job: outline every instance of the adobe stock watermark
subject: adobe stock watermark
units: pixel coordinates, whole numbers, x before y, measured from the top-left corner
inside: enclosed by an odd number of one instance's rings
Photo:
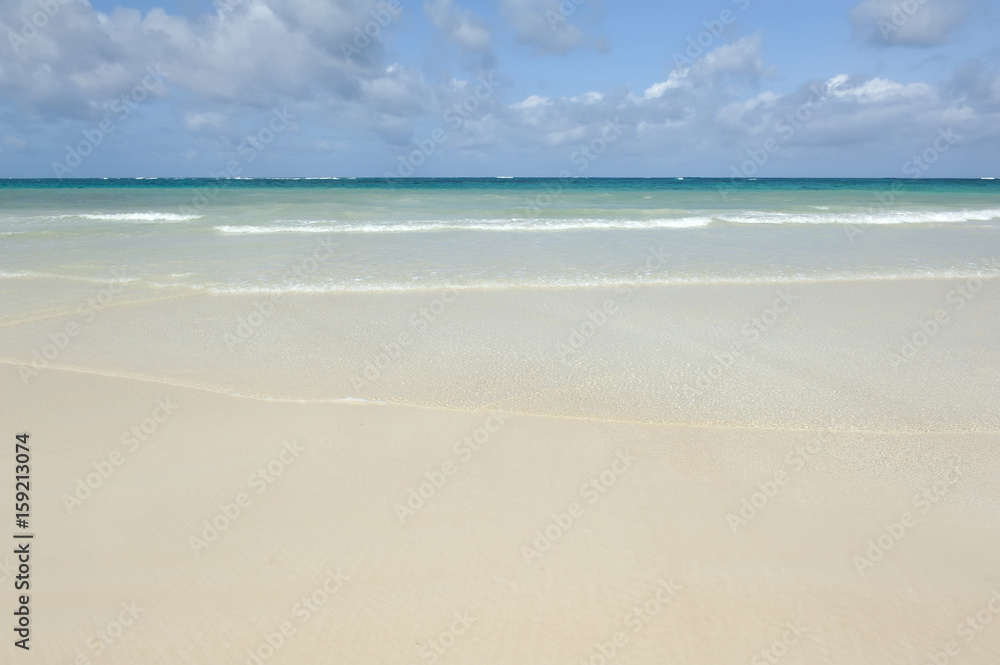
[[[62,329],[48,335],[48,342],[32,349],[30,363],[18,365],[18,373],[25,386],[44,369],[57,360],[75,338],[79,336],[86,326],[92,323],[100,312],[109,307],[124,290],[126,284],[133,280],[124,276],[122,272],[116,269],[111,271],[113,277],[107,281],[105,286],[79,304],[75,309],[76,318],[71,319],[64,324]]]
[[[146,445],[163,424],[167,422],[175,413],[179,407],[167,397],[157,399],[150,415],[121,433],[120,440],[120,449],[115,449],[105,457],[90,464],[94,471],[77,480],[72,494],[64,493],[61,497],[68,514],[72,514],[74,510],[80,507],[123,465],[130,455],[136,453],[140,447]]]
[[[492,411],[483,424],[454,443],[452,450],[453,457],[448,457],[423,476],[424,480],[410,489],[404,502],[397,502],[394,506],[394,511],[401,524],[405,524],[406,520],[420,510],[443,489],[448,482],[460,469],[462,465],[470,461],[476,453],[483,449],[500,430],[508,416]]]
[[[876,24],[883,38],[887,42],[891,42],[891,37],[901,30],[926,5],[928,0],[904,0],[903,2],[893,5],[893,12],[886,18],[879,18]]]
[[[474,113],[479,109],[482,104],[492,98],[496,90],[501,87],[501,83],[495,79],[495,73],[491,73],[485,77],[481,76],[477,79],[478,84],[471,93],[464,98],[461,102],[457,102],[451,106],[443,113],[442,117],[452,131],[456,131],[462,128],[466,122],[472,119]]]
[[[571,327],[567,338],[556,343],[556,355],[566,364],[572,355],[579,352],[604,326],[620,312],[620,306],[630,300],[635,292],[633,286],[625,284],[614,287],[615,297],[606,298],[599,308],[588,310],[585,320]],[[656,249],[650,248],[644,267],[633,273],[633,280],[640,281],[652,271],[662,270],[667,263],[663,245]]]
[[[38,35],[40,30],[46,27],[51,19],[57,15],[63,6],[67,5],[72,0],[36,0],[40,10],[33,13],[29,16],[21,16],[22,22],[21,30],[17,33],[12,31],[7,35],[14,53],[18,53],[21,47]]]
[[[615,287],[616,297],[610,297],[605,299],[599,308],[594,308],[588,311],[585,320],[571,327],[567,340],[556,342],[556,354],[562,362],[567,363],[572,355],[582,350],[589,340],[620,312],[620,304],[626,302],[632,297],[633,291],[632,287],[627,285],[620,285]]]
[[[940,332],[953,321],[953,316],[963,311],[983,288],[983,280],[977,277],[970,277],[956,288],[949,291],[946,297],[946,307],[939,308],[926,318],[918,321],[912,333],[903,336],[901,345],[887,353],[888,359],[897,373],[901,366],[912,360],[935,339]],[[987,264],[994,269],[1000,269],[1000,264],[994,256],[990,259],[983,259],[983,263]]]
[[[227,349],[231,352],[255,337],[264,323],[270,320],[279,305],[283,304],[287,295],[283,291],[269,294],[255,302],[252,310],[247,315],[237,318],[235,329],[225,332],[224,339]],[[334,255],[332,250],[339,247],[338,243],[332,242],[327,238],[318,239],[311,255],[293,265],[280,275],[279,280],[287,280],[293,277],[303,278],[317,270]]]
[[[758,651],[750,660],[750,665],[762,665],[766,664],[775,665],[783,659],[789,652],[790,648],[800,643],[803,636],[808,630],[798,621],[785,624],[786,628],[779,638],[775,639],[772,644]]]
[[[427,304],[419,308],[411,314],[408,320],[410,329],[399,332],[392,341],[380,345],[381,352],[368,359],[360,372],[351,375],[350,380],[354,389],[359,390],[367,387],[379,379],[385,371],[393,365],[413,343],[413,337],[417,334],[426,334],[430,326],[438,320],[458,298],[460,291],[449,287]]]
[[[212,518],[204,520],[200,534],[188,537],[189,542],[195,555],[199,556],[221,537],[253,503],[253,498],[249,491],[239,491],[230,502],[219,503],[219,510]],[[246,482],[249,489],[253,490],[256,497],[264,494],[288,468],[298,459],[305,449],[299,442],[293,440],[285,442],[279,453],[264,466],[251,473]]]
[[[852,560],[860,576],[864,576],[868,569],[872,568],[910,532],[919,524],[916,513],[907,510],[901,513],[898,521],[883,523],[884,531],[875,538],[869,541],[867,550],[863,554],[855,555]],[[958,467],[945,470],[939,481],[923,489],[912,498],[913,508],[919,510],[919,515],[925,515],[953,491],[962,474]]]
[[[941,156],[949,150],[963,138],[949,128],[938,128],[936,137],[919,153],[913,155],[900,166],[903,174],[911,179],[919,179],[938,162]],[[878,192],[874,195],[878,204],[864,211],[871,216],[884,212],[895,205],[906,189],[903,183],[894,180],[887,191]],[[853,246],[856,237],[865,233],[873,225],[869,224],[862,225],[856,224],[845,227],[845,233],[849,241]]]
[[[395,178],[411,176],[431,158],[450,139],[444,127],[436,127],[426,138],[416,141],[414,149],[397,155],[398,164],[395,172],[388,170],[384,171],[383,176],[388,184],[392,185]],[[462,101],[451,106],[442,115],[442,119],[452,131],[458,131],[481,105],[492,98],[501,84],[495,77],[495,73],[491,73],[486,76],[481,76],[477,79],[478,85]]]
[[[287,130],[297,116],[288,112],[286,105],[282,109],[272,108],[272,114],[260,129],[248,135],[237,147],[236,152],[240,159],[231,159],[225,164],[224,168],[216,172],[210,172],[208,177],[216,179],[225,179],[237,177],[243,172],[243,164],[252,163],[275,139],[280,134]],[[220,192],[222,188],[216,183],[197,188],[192,197],[190,205],[183,204],[178,208],[182,214],[196,215],[207,209]]]
[[[607,641],[598,641],[587,659],[578,659],[578,665],[608,665],[618,656],[621,649],[627,645],[630,639],[629,630],[633,636],[638,634],[661,612],[674,604],[683,585],[674,582],[673,577],[668,577],[660,580],[651,596],[639,605],[634,606],[622,619],[624,628],[613,633]]]
[[[392,22],[402,13],[403,9],[399,0],[389,0],[384,8],[373,9],[370,13],[371,18],[361,25],[354,27],[354,39],[349,43],[345,41],[340,41],[340,49],[345,58],[349,59],[360,54],[371,45]]]
[[[921,152],[912,156],[908,161],[903,163],[902,172],[912,178],[919,178],[935,164],[943,154],[964,137],[954,133],[951,127],[946,128],[939,128],[937,132],[938,136]]]
[[[1000,589],[993,589],[989,598],[980,609],[966,617],[955,626],[955,632],[967,646],[973,643],[1000,614]],[[945,644],[945,650],[949,656],[956,657],[960,655],[962,650],[957,641]],[[947,665],[948,659],[942,659],[939,653],[927,653],[928,662],[937,665]]]
[[[768,505],[776,498],[797,474],[805,469],[810,461],[822,451],[829,449],[831,432],[819,432],[815,439],[803,444],[796,444],[786,455],[785,460],[788,470],[784,467],[779,468],[772,472],[769,477],[755,484],[756,490],[742,499],[737,509],[726,514],[726,520],[734,535],[738,535],[740,529],[747,526]]]
[[[562,512],[552,513],[550,522],[541,529],[536,530],[531,544],[521,546],[521,553],[525,561],[529,566],[548,552],[561,537],[583,518],[585,511],[585,504],[572,500]],[[592,477],[578,489],[581,498],[586,500],[587,505],[593,505],[609,492],[612,487],[616,485],[619,479],[632,468],[634,461],[626,452],[619,452],[606,470]]]
[[[82,164],[85,159],[91,155],[118,126],[122,122],[128,118],[131,113],[155,91],[163,86],[163,78],[158,65],[146,67],[146,74],[141,81],[128,92],[113,100],[109,106],[110,114],[106,115],[96,126],[90,129],[82,130],[83,139],[73,146],[67,144],[65,158],[62,162],[52,161],[53,174],[58,178],[65,177]]]
[[[86,645],[94,651],[94,655],[98,656],[123,636],[126,629],[134,624],[144,609],[137,607],[135,599],[129,603],[121,603],[122,609],[114,620],[107,623],[103,628],[96,631],[95,635],[86,640]]]
[[[698,378],[692,383],[685,383],[682,389],[685,398],[700,396],[734,366],[736,362],[750,345],[754,344],[776,324],[782,315],[786,314],[799,300],[799,296],[793,295],[790,288],[776,289],[777,296],[771,306],[749,319],[742,327],[740,332],[745,339],[736,339],[730,345],[728,350],[716,355],[713,362],[698,371]]]
[[[246,650],[247,657],[245,665],[262,665],[268,661],[296,634],[298,629],[305,625],[324,608],[350,579],[355,575],[356,571],[351,564],[349,573],[338,567],[335,572],[332,568],[326,568],[323,580],[310,592],[299,598],[293,605],[290,611],[292,617],[298,619],[298,626],[290,619],[281,623],[274,632],[265,634],[257,646]]]
[[[287,111],[287,106],[281,109],[273,108],[272,115],[264,126],[254,133],[248,134],[243,142],[238,145],[236,151],[245,163],[252,163],[260,153],[264,152],[268,145],[272,143],[277,136],[285,131],[296,117]],[[212,177],[217,178],[236,177],[242,173],[242,167],[234,160],[229,160],[222,171],[208,174]]]
[[[600,134],[586,143],[578,145],[569,157],[570,164],[577,167],[577,173],[582,174],[607,151],[610,146],[618,141],[628,126],[621,123],[620,118],[616,116],[614,120],[607,121],[601,129]],[[544,190],[525,202],[522,213],[524,217],[530,217],[553,203],[556,197],[562,194],[568,185],[575,177],[569,169],[564,169],[558,175],[558,183],[555,187],[546,183]]]
[[[219,12],[224,13],[230,13],[240,6],[244,5],[246,0],[212,0],[212,4],[216,6]]]
[[[478,618],[458,612],[453,613],[454,620],[450,626],[433,637],[426,640],[424,645],[418,651],[419,655],[430,664],[434,663],[458,642],[458,638],[464,635],[474,625],[479,622]]]
[[[561,25],[565,24],[572,15],[576,12],[578,7],[583,4],[588,0],[560,0],[557,11],[548,8],[545,12],[545,16],[551,30],[554,31],[558,30]]]
[[[877,204],[863,210],[864,213],[872,217],[884,213],[896,205],[898,201],[906,191],[906,187],[904,183],[895,179],[886,190],[878,191],[873,194]],[[855,237],[862,235],[873,225],[869,224],[864,225],[855,224],[844,227],[845,234],[851,244],[855,244]]]
[[[758,147],[745,149],[747,159],[738,165],[732,164],[729,188],[717,185],[724,201],[728,199],[728,193],[735,191],[737,182],[741,179],[752,177],[758,173],[759,169],[765,166],[773,155],[777,154],[781,149],[783,144],[791,140],[797,132],[808,124],[829,99],[829,86],[821,87],[818,83],[810,87],[811,95],[809,99],[797,106],[795,110],[787,113],[774,124],[774,134],[762,142]]]
[[[675,51],[673,57],[675,71],[692,67],[695,60],[706,54],[711,46],[723,33],[726,27],[736,21],[737,15],[732,9],[723,9],[715,19],[703,21],[704,30],[700,31],[693,37],[688,37],[687,46],[683,53]],[[751,4],[751,0],[731,0],[732,4],[736,5],[740,12],[745,12]]]
[[[955,628],[956,638],[945,643],[941,650],[926,651],[926,660],[921,662],[920,665],[949,665],[962,654],[962,642],[966,646],[971,645],[981,634],[987,630],[995,618],[1000,617],[1000,589],[994,588],[986,602],[980,609],[964,618]]]
[[[90,649],[89,653],[78,649],[72,661],[72,665],[92,665],[94,658],[100,656],[112,646],[123,638],[129,628],[139,621],[141,614],[145,612],[146,608],[139,607],[136,600],[120,603],[121,609],[115,617],[84,640],[86,647]]]

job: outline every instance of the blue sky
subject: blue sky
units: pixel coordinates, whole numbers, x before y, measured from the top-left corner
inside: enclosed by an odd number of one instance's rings
[[[927,158],[921,177],[1000,176],[1000,3],[996,0],[871,0],[812,2],[789,0],[722,0],[704,3],[580,0],[185,0],[3,0],[0,14],[0,177],[205,176],[227,172],[242,176],[496,176],[902,176],[914,156]]]

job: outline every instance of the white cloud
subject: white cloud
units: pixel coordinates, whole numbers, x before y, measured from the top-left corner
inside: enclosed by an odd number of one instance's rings
[[[1000,72],[988,69],[979,60],[970,60],[959,66],[946,86],[946,92],[959,103],[966,104],[983,111],[1000,110]]]
[[[551,100],[549,98],[536,95],[531,95],[522,101],[512,105],[512,108],[520,110],[534,109],[535,108],[546,105],[551,104]]]
[[[891,46],[896,45],[920,47],[928,47],[944,44],[969,16],[968,0],[865,0],[852,9],[849,17],[854,35],[859,40],[878,46]]]
[[[223,132],[228,129],[228,125],[226,116],[217,112],[202,112],[188,111],[184,117],[184,124],[187,129],[195,132],[208,130],[214,132]]]
[[[712,87],[718,79],[730,76],[752,81],[766,73],[759,51],[761,43],[760,34],[755,34],[718,47],[692,62],[690,66],[685,68],[675,68],[665,81],[656,83],[646,88],[641,98],[632,96],[633,100],[653,101],[661,98],[669,92],[679,93],[696,87],[704,91]]]
[[[749,36],[741,38],[732,43],[723,45],[708,53],[694,63],[693,68],[699,77],[710,77],[731,74],[755,77],[765,74],[760,52],[761,38],[759,34]]]
[[[387,67],[383,76],[364,80],[361,85],[366,100],[375,111],[401,117],[421,114],[432,100],[432,94],[425,85],[419,71],[411,67],[404,67],[398,64],[394,64]]]
[[[605,96],[601,93],[596,91],[590,91],[578,96],[570,98],[570,101],[581,103],[585,105],[595,104],[603,100]]]
[[[845,87],[847,80],[846,75],[840,75],[831,79],[831,94],[842,99],[849,98],[864,104],[895,102],[901,102],[914,103],[923,98],[933,101],[936,95],[935,90],[929,85],[922,83],[901,84],[877,77],[858,83],[853,86]]]
[[[424,8],[435,27],[445,33],[450,39],[466,49],[484,51],[489,49],[491,45],[491,34],[486,25],[469,11],[455,6],[451,0],[432,0],[424,3]]]
[[[664,95],[667,91],[681,87],[683,83],[688,70],[673,70],[666,81],[660,82],[652,85],[644,91],[643,99],[648,100],[654,100]]]
[[[51,19],[28,38],[0,39],[0,95],[15,100],[30,112],[62,116],[95,114],[111,100],[138,84],[147,65],[160,66],[170,88],[178,88],[203,100],[263,107],[282,101],[326,99],[353,100],[364,94],[358,79],[378,78],[383,70],[381,42],[377,36],[355,55],[346,54],[343,45],[356,45],[357,33],[375,20],[370,12],[378,10],[375,0],[347,0],[338,4],[313,0],[246,0],[214,15],[187,17],[170,15],[161,9],[153,9],[144,16],[134,9],[118,8],[106,15],[81,2],[69,1]],[[0,23],[17,27],[39,7],[33,0],[8,0],[0,5]],[[374,23],[379,31],[390,29]]]
[[[4,147],[11,148],[15,150],[18,150],[24,147],[28,143],[24,140],[14,135],[6,134],[1,141]]]
[[[760,55],[760,37],[751,36],[720,46],[685,68],[673,70],[665,80],[650,85],[640,94],[621,92],[551,98],[531,96],[508,108],[508,140],[515,143],[562,147],[568,151],[597,136],[608,121],[617,118],[628,127],[615,151],[668,155],[673,160],[699,160],[708,155],[732,155],[772,138],[783,145],[782,159],[804,150],[870,150],[877,154],[887,148],[924,141],[941,127],[975,124],[977,114],[959,102],[947,100],[937,88],[925,83],[902,83],[885,77],[836,75],[825,81],[813,81],[789,92],[751,90],[758,87],[768,70]],[[1000,103],[1000,78],[979,68],[966,72],[963,79],[979,100],[995,99]]]
[[[575,22],[579,15],[597,7],[600,0],[500,0],[501,9],[507,21],[513,30],[518,43],[531,47],[536,53],[563,54],[581,45],[590,44],[600,49],[604,48],[604,41],[595,37],[586,35]]]
[[[60,135],[62,120],[91,122],[105,115],[110,104],[141,82],[149,65],[161,68],[165,84],[150,94],[191,134],[207,134],[189,141],[201,146],[238,139],[237,129],[282,105],[304,118],[303,146],[371,155],[372,140],[402,147],[436,127],[447,128],[449,139],[440,151],[474,154],[485,160],[489,146],[521,155],[529,166],[596,136],[616,117],[627,128],[614,148],[654,160],[662,155],[707,160],[774,135],[776,124],[802,108],[814,94],[809,83],[791,91],[766,89],[771,69],[765,61],[759,33],[719,45],[699,59],[632,90],[624,86],[596,89],[583,78],[566,77],[583,82],[569,94],[542,96],[533,86],[535,71],[521,71],[519,79],[497,77],[498,93],[481,94],[477,71],[463,81],[404,57],[395,65],[383,45],[394,20],[370,28],[383,3],[373,0],[231,0],[231,8],[205,15],[177,16],[156,8],[145,14],[125,8],[105,14],[72,0],[34,36],[17,45],[0,35],[0,116],[10,134],[0,144],[8,152],[27,137],[28,151],[42,152],[36,139]],[[844,151],[850,146],[897,148],[902,137],[933,133],[938,126],[962,123],[970,138],[1000,133],[1000,74],[994,69],[970,60],[942,86],[892,80],[891,76],[839,75],[814,83],[827,91],[825,101],[784,145]],[[548,0],[500,0],[500,10],[514,28],[514,37],[539,53],[563,53],[595,42],[581,30],[581,12],[593,12],[593,0],[562,2],[578,9],[552,22],[545,11],[559,11],[559,3]],[[484,62],[496,39],[479,19],[451,0],[426,0],[427,17],[472,60]],[[16,28],[25,14],[37,11],[37,0],[1,0],[0,25]],[[920,7],[930,15],[965,4],[929,0]],[[171,119],[150,113],[130,122],[150,122],[161,133]],[[904,38],[917,41],[918,13],[900,31]],[[170,150],[181,156],[191,147],[172,135]],[[345,144],[319,144],[319,136],[342,136]],[[376,37],[357,41],[367,25]],[[502,98],[516,90],[520,95],[506,104]],[[879,3],[871,1],[858,5],[868,11]]]

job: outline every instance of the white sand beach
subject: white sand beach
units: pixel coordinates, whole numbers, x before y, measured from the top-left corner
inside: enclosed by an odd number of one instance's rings
[[[420,333],[360,392],[344,384],[398,332],[439,294],[287,297],[236,351],[228,352],[224,337],[255,306],[253,297],[205,296],[105,309],[51,362],[25,380],[33,346],[77,315],[13,323],[0,330],[7,357],[0,366],[4,432],[30,431],[35,483],[33,562],[36,645],[26,663],[589,663],[739,662],[924,664],[937,652],[954,662],[985,663],[1000,649],[1000,580],[994,563],[1000,540],[996,349],[984,343],[999,322],[993,280],[932,341],[897,369],[888,358],[896,341],[937,310],[955,284],[903,281],[643,287],[563,363],[555,346],[615,292],[611,289],[460,293],[425,335]],[[686,400],[683,389],[738,339],[747,343],[733,364]],[[774,305],[779,289],[800,298],[753,340],[742,326]]]

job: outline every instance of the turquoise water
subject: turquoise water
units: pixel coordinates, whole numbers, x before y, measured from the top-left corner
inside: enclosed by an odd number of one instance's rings
[[[0,279],[43,277],[100,281],[121,273],[152,288],[167,287],[213,292],[322,292],[460,287],[577,286],[629,283],[712,282],[957,276],[995,272],[987,260],[1000,250],[1000,183],[993,180],[693,179],[356,179],[274,179],[254,180],[144,179],[136,180],[0,180]]]

